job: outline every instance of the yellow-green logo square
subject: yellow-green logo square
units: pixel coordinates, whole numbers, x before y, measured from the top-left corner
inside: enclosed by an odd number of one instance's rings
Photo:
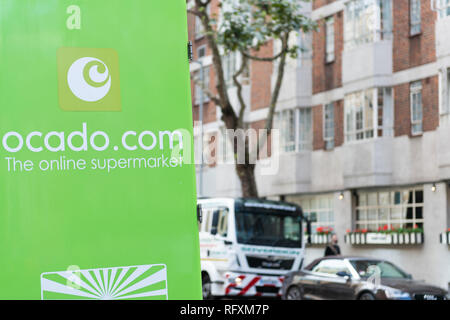
[[[63,111],[121,111],[120,83],[119,74],[119,61],[117,52],[113,49],[74,48],[62,47],[57,50],[58,80],[59,106]]]

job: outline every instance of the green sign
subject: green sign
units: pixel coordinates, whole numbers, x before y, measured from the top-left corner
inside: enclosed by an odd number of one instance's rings
[[[0,0],[0,299],[201,299],[201,288],[198,233],[196,218],[195,168],[193,164],[192,141],[192,121],[187,53],[186,1],[182,0]]]

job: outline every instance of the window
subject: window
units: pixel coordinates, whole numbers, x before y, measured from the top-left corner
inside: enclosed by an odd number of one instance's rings
[[[299,32],[298,41],[299,50],[298,53],[298,67],[300,67],[304,65],[305,64],[309,64],[309,62],[312,58],[312,33],[306,32]]]
[[[325,105],[324,106],[324,134],[325,148],[326,150],[330,150],[334,148],[334,137],[335,133],[334,120],[334,103],[330,103]]]
[[[205,34],[205,29],[203,24],[201,20],[198,16],[195,16],[195,39],[199,39],[203,37]],[[208,16],[211,16],[211,6],[208,4],[206,8],[206,13],[207,11]]]
[[[423,203],[424,194],[422,188],[410,188],[412,189],[394,190],[382,190],[374,192],[358,192],[357,196],[356,215],[356,228],[361,230],[366,229],[369,231],[376,231],[386,225],[389,229],[393,228],[397,229],[401,228],[405,229],[412,228],[416,225],[423,228]]]
[[[210,207],[202,207],[202,215],[203,219],[200,227],[200,231],[206,232],[210,232],[211,228],[212,218],[214,209]]]
[[[312,150],[312,117],[311,108],[302,108],[297,110],[299,127],[298,130],[298,136],[297,151],[303,151]]]
[[[442,18],[446,17],[450,15],[450,0],[436,0],[438,5],[439,17]]]
[[[223,237],[227,237],[228,229],[228,209],[224,208],[222,208],[218,210],[214,213],[218,216],[217,230],[217,234]]]
[[[373,89],[367,90],[351,94],[345,97],[344,105],[345,111],[346,133],[345,131],[346,141],[351,141],[368,139],[374,137],[373,116],[374,118],[373,95]]]
[[[339,272],[346,272],[347,274],[351,274],[351,273],[345,262],[346,261],[335,259],[326,259],[321,261],[313,267],[311,271],[314,272],[332,275],[336,275]]]
[[[320,196],[299,197],[297,196],[287,196],[286,201],[290,202],[297,203],[301,206],[304,214],[311,222],[311,231],[313,234],[317,233],[317,228],[321,227],[325,227],[334,228],[334,201],[333,203],[334,195],[322,195]]]
[[[422,95],[422,85],[420,81],[418,81],[411,84],[410,91],[411,115],[411,125],[412,135],[418,135],[422,134],[423,130],[423,118]]]
[[[420,33],[421,31],[421,11],[420,4],[421,6],[420,0],[411,0],[409,1],[410,7],[410,35],[416,35]]]
[[[195,38],[198,39],[204,36],[204,28],[203,24],[201,20],[197,15],[195,18]]]
[[[197,48],[197,59],[199,60],[205,57],[206,55],[206,46],[204,45]]]
[[[280,148],[285,152],[291,152],[295,151],[295,120],[294,116],[295,114],[295,110],[286,110],[276,114],[274,121],[275,123],[274,128],[280,130],[280,137],[281,141]]]
[[[347,3],[345,9],[344,28],[345,50],[350,49],[365,43],[369,43],[384,39],[390,39],[392,36],[392,0],[352,0]]]
[[[376,137],[389,137],[393,136],[394,117],[393,104],[393,97],[392,88],[373,88],[347,95],[344,100],[345,118],[345,136],[347,142],[368,139]]]
[[[237,70],[236,67],[236,60],[237,56],[236,52],[231,52],[224,56],[223,57],[223,63],[224,77],[227,84],[228,85],[233,85],[234,81],[233,82],[233,77]]]
[[[300,248],[302,243],[301,219],[297,216],[285,215],[275,211],[270,213],[246,212],[237,210],[235,214],[236,234],[237,242],[241,244],[278,247],[293,248]]]
[[[203,98],[203,102],[208,102],[209,98],[207,94],[203,91],[203,87],[204,88],[208,90],[209,89],[210,67],[204,67],[203,70],[203,82],[202,84],[201,78],[200,71],[197,71],[194,78],[195,82],[195,104],[200,104],[200,103]]]
[[[450,113],[450,69],[448,68],[444,68],[440,70],[439,71],[439,111],[440,115],[446,115]]]
[[[274,121],[274,129],[280,130],[280,137],[281,141],[280,145],[282,152],[295,152],[312,150],[312,117],[311,108],[301,108],[299,109],[293,109],[285,110],[275,114]]]
[[[402,278],[407,279],[408,275],[397,267],[389,262],[377,260],[350,260],[350,262],[360,277],[366,279],[374,275],[375,271],[379,269],[381,278],[395,278],[400,279]]]
[[[335,18],[331,17],[327,19],[326,20],[326,63],[333,62],[335,58],[334,50],[335,52],[334,33],[334,19]]]
[[[394,133],[394,116],[393,99],[392,88],[377,88],[377,113],[378,111],[377,120],[378,118],[377,129],[378,129],[377,134],[378,137],[393,137]]]

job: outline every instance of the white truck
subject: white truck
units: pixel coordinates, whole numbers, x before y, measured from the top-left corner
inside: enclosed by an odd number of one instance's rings
[[[286,273],[300,269],[303,263],[305,248],[303,229],[306,225],[309,230],[309,224],[303,217],[301,208],[295,204],[255,199],[233,198],[210,198],[198,200],[201,263],[203,298],[208,299],[216,297],[279,297],[281,293],[282,282]]]

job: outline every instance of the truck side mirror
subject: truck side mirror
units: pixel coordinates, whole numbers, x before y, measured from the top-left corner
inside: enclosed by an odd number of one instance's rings
[[[197,204],[197,219],[199,223],[202,223],[203,217],[202,212],[202,208],[201,204]]]

